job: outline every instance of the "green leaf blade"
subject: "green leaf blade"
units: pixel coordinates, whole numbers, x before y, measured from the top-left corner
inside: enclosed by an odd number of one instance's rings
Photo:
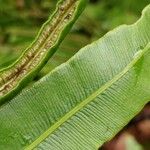
[[[123,26],[109,33],[101,39],[94,43],[84,48],[70,60],[53,71],[32,87],[24,91],[7,105],[1,107],[0,112],[0,148],[3,149],[5,147],[13,149],[31,149],[35,148],[40,149],[55,149],[61,150],[78,149],[95,150],[105,142],[109,140],[131,120],[142,108],[148,101],[150,97],[150,86],[149,82],[150,72],[150,52],[149,48],[150,36],[150,27],[149,23],[150,19],[150,5],[145,10],[141,19],[133,25],[129,26]]]

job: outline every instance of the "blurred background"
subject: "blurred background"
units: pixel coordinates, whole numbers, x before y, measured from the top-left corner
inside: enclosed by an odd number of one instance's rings
[[[72,56],[81,48],[86,45],[100,38],[106,33],[119,25],[124,24],[131,24],[135,22],[140,16],[143,8],[150,3],[150,0],[90,0],[89,4],[84,12],[76,23],[71,31],[65,39],[56,53],[44,68],[35,79],[35,81],[42,77],[57,66],[66,61]],[[0,0],[0,69],[7,66],[16,60],[24,49],[32,42],[41,26],[47,19],[50,14],[55,8],[57,0]],[[134,118],[124,130],[120,133],[110,142],[105,144],[101,149],[104,150],[150,150],[150,104],[148,104],[138,116]]]

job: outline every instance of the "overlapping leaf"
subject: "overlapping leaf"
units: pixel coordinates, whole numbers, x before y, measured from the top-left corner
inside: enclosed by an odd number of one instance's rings
[[[124,25],[110,32],[99,40],[84,48],[66,63],[58,67],[42,79],[32,87],[23,91],[20,95],[10,101],[8,104],[1,106],[0,111],[0,149],[9,149],[13,150],[22,149],[31,149],[68,150],[96,150],[102,144],[110,139],[130,121],[142,108],[150,99],[150,26],[150,6],[146,7],[140,20],[136,23],[130,26]]]

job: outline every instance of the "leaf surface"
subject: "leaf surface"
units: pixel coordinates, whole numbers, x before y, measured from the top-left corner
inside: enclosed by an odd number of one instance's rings
[[[8,103],[0,107],[0,149],[8,149],[15,150],[24,149],[28,150],[32,149],[67,150],[96,150],[105,142],[109,140],[123,128],[143,107],[150,100],[150,23],[150,5],[144,9],[141,19],[132,25],[123,25],[107,34],[99,40],[83,48],[73,57],[67,62],[58,67],[31,87],[26,89]]]

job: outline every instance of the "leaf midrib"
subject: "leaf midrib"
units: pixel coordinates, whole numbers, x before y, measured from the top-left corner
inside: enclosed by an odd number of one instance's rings
[[[143,57],[150,48],[150,43],[148,43],[146,47],[142,50],[139,50],[135,55],[134,57],[133,55],[133,60],[119,73],[115,76],[114,76],[112,80],[108,81],[107,83],[102,86],[96,91],[87,98],[84,100],[70,111],[65,115],[58,121],[47,130],[35,140],[35,141],[25,148],[25,150],[30,150],[34,148],[38,145],[43,141],[52,133],[64,123],[69,119],[75,114],[83,108],[99,95],[109,88],[110,87],[121,78],[133,67],[134,67],[139,60]]]

